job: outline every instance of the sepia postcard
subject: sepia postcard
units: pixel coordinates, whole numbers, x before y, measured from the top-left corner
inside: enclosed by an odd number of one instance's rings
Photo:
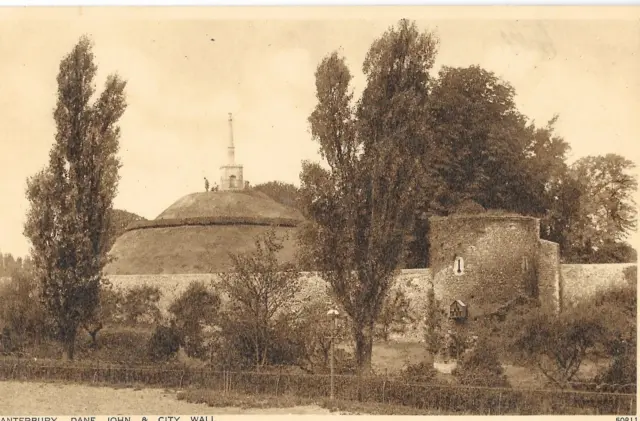
[[[604,416],[618,421],[637,420],[637,166],[640,156],[640,7],[210,7],[7,7],[0,10],[0,421],[215,421],[226,415]]]

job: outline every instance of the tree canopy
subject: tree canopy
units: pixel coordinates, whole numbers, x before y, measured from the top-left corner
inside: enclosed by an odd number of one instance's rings
[[[432,33],[419,31],[413,23],[402,19],[396,28],[391,28],[372,44],[363,64],[367,85],[357,105],[352,104],[353,95],[350,86],[352,76],[343,58],[336,51],[323,59],[316,71],[316,93],[318,102],[309,119],[312,135],[319,144],[321,154],[329,166],[328,171],[314,163],[304,163],[301,175],[301,205],[311,221],[300,238],[307,255],[329,283],[336,298],[351,319],[356,347],[356,362],[361,373],[370,369],[374,324],[378,317],[397,268],[403,257],[406,234],[413,222],[414,210],[411,205],[421,177],[420,157],[430,150],[423,121],[430,69],[434,62],[438,41]]]
[[[124,113],[126,106],[124,89],[126,84],[118,75],[109,75],[103,91],[91,104],[95,92],[94,81],[96,70],[91,41],[83,36],[69,54],[61,61],[57,80],[58,84],[57,103],[54,113],[56,128],[55,142],[50,152],[48,166],[27,181],[27,195],[30,205],[25,226],[25,234],[31,242],[33,260],[37,276],[42,285],[42,295],[47,309],[57,322],[61,339],[65,345],[67,358],[73,358],[75,338],[78,326],[92,315],[98,303],[102,269],[107,261],[108,243],[110,239],[112,202],[117,190],[120,162],[117,156],[120,132],[117,122]]]

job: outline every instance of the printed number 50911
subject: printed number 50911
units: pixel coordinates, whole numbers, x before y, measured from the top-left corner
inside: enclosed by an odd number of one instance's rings
[[[622,416],[618,417],[616,417],[616,421],[638,421],[638,417]]]

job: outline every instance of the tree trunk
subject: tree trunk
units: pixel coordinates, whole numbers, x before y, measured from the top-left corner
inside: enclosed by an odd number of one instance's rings
[[[94,331],[90,331],[89,333],[91,337],[92,342],[91,343],[91,347],[93,348],[97,347],[97,341],[96,337],[98,333],[98,330],[92,330]]]
[[[260,371],[261,366],[262,348],[263,345],[261,340],[263,336],[261,330],[260,321],[256,321],[256,324],[253,325],[253,334],[254,348],[255,346],[254,352],[254,356],[255,370],[256,372]]]
[[[256,337],[255,344],[255,357],[256,371],[260,371],[260,350],[259,341]]]
[[[64,343],[63,344],[67,360],[73,360],[74,356],[75,347],[75,343],[77,332],[77,327],[73,326],[74,327],[68,327],[66,331],[63,339]]]
[[[374,332],[374,323],[373,322],[362,324],[360,323],[354,324],[355,348],[355,355],[357,367],[358,383],[358,401],[364,401],[363,390],[363,378],[371,373],[371,365],[372,351]]]
[[[267,364],[268,348],[265,343],[264,349],[263,347],[261,362],[261,367],[263,367]]]
[[[382,337],[385,342],[388,342],[389,338],[390,322],[389,324],[385,323],[382,328]]]
[[[364,324],[354,324],[355,348],[355,356],[358,372],[361,375],[368,375],[371,371],[371,362],[374,331],[373,323],[368,323]]]

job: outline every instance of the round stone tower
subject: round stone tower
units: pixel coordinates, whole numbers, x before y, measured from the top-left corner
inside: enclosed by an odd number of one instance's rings
[[[433,275],[434,292],[449,315],[450,320],[460,325],[471,326],[473,322],[495,313],[518,297],[536,295],[537,261],[539,242],[539,221],[535,218],[516,215],[481,213],[479,214],[456,214],[446,217],[434,217],[430,219],[430,242],[431,246],[430,265]]]

